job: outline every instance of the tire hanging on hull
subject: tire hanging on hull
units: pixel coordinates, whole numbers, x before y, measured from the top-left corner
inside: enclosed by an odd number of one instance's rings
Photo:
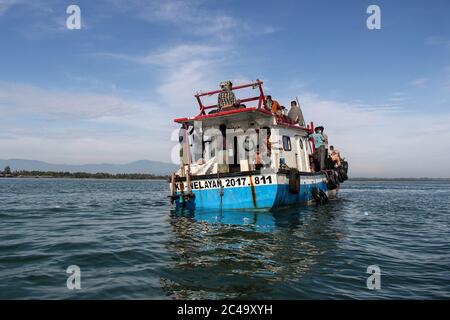
[[[316,203],[321,204],[328,202],[328,197],[326,193],[326,192],[321,189],[319,189],[316,187],[315,186],[312,190],[312,196]]]
[[[319,190],[319,194],[321,199],[321,203],[325,203],[328,202],[328,197],[325,191],[321,190]]]
[[[312,189],[312,196],[315,201],[319,203],[321,199],[317,188],[315,187],[313,188]]]
[[[333,190],[339,187],[340,182],[337,175],[336,171],[332,170],[331,171],[327,171],[327,185],[330,190]]]
[[[342,177],[344,181],[348,179],[348,166],[349,166],[347,161],[342,161],[342,164],[340,172],[341,172],[342,176]]]

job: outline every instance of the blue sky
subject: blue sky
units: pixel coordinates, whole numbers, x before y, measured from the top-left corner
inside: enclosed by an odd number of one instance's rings
[[[276,1],[211,1],[201,0],[179,1],[120,1],[0,0],[0,113],[0,158],[38,159],[55,163],[126,162],[141,159],[169,161],[175,142],[171,140],[172,131],[178,127],[171,122],[174,117],[195,115],[197,108],[193,95],[196,91],[214,89],[220,81],[230,79],[236,83],[262,78],[268,92],[286,106],[294,96],[299,96],[306,118],[325,127],[330,139],[350,160],[353,176],[415,176],[450,177],[450,83],[450,1]],[[66,7],[76,3],[81,9],[81,30],[67,30]],[[366,28],[367,6],[377,4],[381,10],[381,31]]]

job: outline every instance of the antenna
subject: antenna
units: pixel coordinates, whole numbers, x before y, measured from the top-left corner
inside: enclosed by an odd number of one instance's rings
[[[300,125],[300,126],[305,127],[305,122],[301,107],[300,106],[299,100],[297,96],[296,97],[296,101],[299,108],[299,117],[298,121]]]

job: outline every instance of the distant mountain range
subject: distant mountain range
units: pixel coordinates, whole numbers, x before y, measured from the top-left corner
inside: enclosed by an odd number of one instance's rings
[[[167,175],[178,169],[178,166],[173,164],[163,162],[148,160],[139,160],[124,164],[111,164],[107,163],[97,164],[70,165],[66,164],[53,164],[41,161],[34,160],[14,159],[5,159],[7,160],[0,159],[0,172],[7,166],[10,166],[12,171],[26,170],[29,171],[38,171],[75,172],[98,173],[100,172],[113,174],[124,173],[144,173],[158,175]]]

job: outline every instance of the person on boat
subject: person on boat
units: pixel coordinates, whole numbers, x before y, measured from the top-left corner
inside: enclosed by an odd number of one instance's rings
[[[325,155],[325,159],[328,159],[329,154],[328,145],[328,138],[327,134],[324,133],[324,127],[322,126],[320,126],[319,129],[324,139]]]
[[[288,113],[288,118],[296,124],[299,122],[300,113],[300,109],[296,101],[291,101],[291,107]]]
[[[325,140],[321,132],[319,127],[317,127],[316,126],[314,134],[310,134],[310,139],[314,140],[314,144],[317,154],[318,168],[317,172],[325,169],[325,165],[326,153],[325,149],[324,140]]]
[[[178,135],[179,139],[180,147],[179,153],[180,161],[181,176],[185,176],[185,166],[188,165],[189,161],[188,156],[188,152],[190,152],[190,149],[189,136],[191,136],[194,131],[194,127],[192,127],[189,131],[189,125],[182,124],[179,130],[179,134]]]
[[[256,170],[267,167],[267,164],[263,156],[261,156],[261,152],[260,152],[259,148],[257,148],[254,161],[254,165]]]
[[[330,157],[333,162],[337,167],[341,166],[342,157],[341,156],[340,151],[334,148],[334,146],[330,146]]]
[[[324,128],[325,127],[322,126],[318,127],[324,139],[324,145],[326,150],[328,151],[328,137],[324,132]]]
[[[309,160],[311,172],[316,172],[316,163],[314,157],[314,155],[310,155],[309,158]]]
[[[267,105],[271,111],[273,113],[279,116],[283,115],[282,114],[282,110],[280,105],[278,101],[274,100],[272,100],[272,98],[269,94],[266,98]]]
[[[184,125],[185,124],[182,124],[180,129],[179,130],[179,138],[180,148],[179,152],[180,164],[180,170],[181,176],[185,176],[185,165],[187,164],[187,160],[186,158],[184,149],[185,149],[184,145],[184,141],[186,136],[186,129]]]
[[[264,158],[266,159],[264,159],[267,163],[270,159],[271,155],[272,144],[271,143],[271,129],[268,127],[262,127],[260,131],[259,130],[260,137],[262,140],[261,146],[259,152],[260,150],[260,156]]]
[[[222,91],[222,92],[219,93],[218,98],[218,111],[222,111],[224,109],[240,106],[240,101],[236,99],[235,95],[232,90],[232,82],[230,81],[225,81],[221,83],[220,82],[220,87]]]

